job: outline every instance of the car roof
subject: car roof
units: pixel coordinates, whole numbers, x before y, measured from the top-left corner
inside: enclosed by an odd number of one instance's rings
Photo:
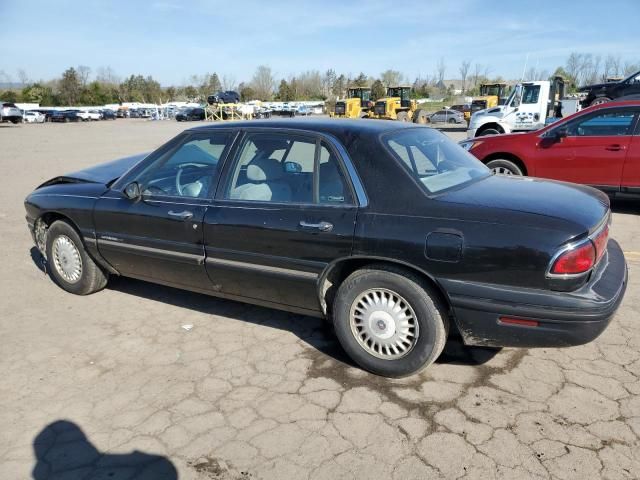
[[[344,143],[355,135],[379,135],[386,132],[407,128],[429,128],[410,123],[389,120],[355,119],[305,118],[307,119],[270,119],[241,121],[219,122],[193,128],[187,131],[200,132],[209,130],[229,128],[238,128],[290,129],[304,131],[312,131],[332,135]]]

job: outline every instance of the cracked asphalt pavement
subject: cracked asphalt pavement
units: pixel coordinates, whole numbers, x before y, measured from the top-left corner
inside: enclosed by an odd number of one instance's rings
[[[565,349],[489,349],[464,347],[455,339],[449,342],[441,359],[421,375],[399,380],[379,378],[354,367],[342,352],[328,325],[321,320],[265,309],[125,279],[116,279],[104,291],[84,298],[65,293],[43,274],[24,219],[23,198],[37,185],[50,177],[114,158],[153,149],[186,126],[180,123],[121,120],[88,124],[1,126],[0,153],[5,174],[0,194],[1,245],[0,302],[0,478],[5,479],[319,479],[382,478],[407,480],[433,478],[640,479],[640,281],[634,272],[640,265],[640,202],[615,203],[612,234],[626,251],[631,281],[624,302],[604,335],[589,345]]]

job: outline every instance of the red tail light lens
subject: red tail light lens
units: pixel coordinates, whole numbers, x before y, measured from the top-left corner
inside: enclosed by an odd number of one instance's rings
[[[596,250],[596,263],[598,262],[605,252],[607,247],[609,231],[609,226],[607,225],[593,240],[594,245]]]
[[[591,241],[588,241],[572,250],[568,250],[560,255],[555,261],[553,265],[550,273],[559,275],[572,274],[580,274],[588,271],[596,264],[596,249]]]

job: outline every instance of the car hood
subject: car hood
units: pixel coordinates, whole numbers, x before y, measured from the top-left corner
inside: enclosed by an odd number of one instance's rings
[[[504,110],[503,106],[497,106],[486,109],[480,110],[473,112],[472,117],[479,118],[483,116],[488,115],[494,116],[500,118],[504,116]]]
[[[471,184],[463,188],[442,195],[438,200],[517,212],[526,214],[533,223],[537,223],[536,218],[544,217],[556,219],[573,226],[577,233],[594,230],[602,221],[609,211],[609,199],[604,193],[587,186],[529,177],[493,175],[483,180]]]
[[[579,92],[586,92],[592,90],[602,89],[611,86],[618,82],[611,82],[607,83],[604,83],[588,85],[577,88]]]
[[[128,170],[148,155],[147,153],[143,153],[100,164],[92,167],[58,177],[56,177],[42,184],[37,188],[63,183],[81,183],[86,182],[93,183],[108,184],[117,179]]]

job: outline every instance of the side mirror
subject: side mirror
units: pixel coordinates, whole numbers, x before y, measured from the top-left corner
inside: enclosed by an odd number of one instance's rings
[[[568,136],[568,131],[566,127],[564,127],[555,130],[555,137],[559,140]]]
[[[139,200],[141,197],[141,191],[140,184],[135,181],[130,183],[125,187],[123,192],[126,198],[135,201]]]

